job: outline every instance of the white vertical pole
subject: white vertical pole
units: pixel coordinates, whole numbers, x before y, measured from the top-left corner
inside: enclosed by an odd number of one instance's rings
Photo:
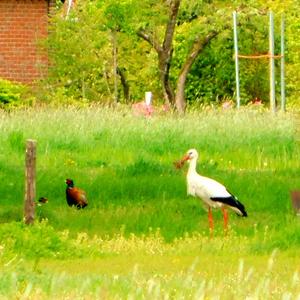
[[[234,37],[234,48],[235,64],[236,82],[236,94],[237,108],[240,108],[240,98],[239,79],[239,69],[238,50],[238,44],[237,25],[237,14],[235,10],[233,13]]]
[[[285,40],[284,36],[285,30],[285,22],[284,17],[282,14],[281,23],[281,110],[284,111],[286,110],[285,88],[285,59],[284,55],[285,49]]]
[[[146,92],[145,93],[145,102],[147,106],[150,106],[152,101],[152,92],[150,91]]]
[[[276,111],[275,92],[275,71],[274,52],[274,20],[273,13],[271,10],[269,13],[269,45],[270,65],[270,108],[273,113],[277,112]]]

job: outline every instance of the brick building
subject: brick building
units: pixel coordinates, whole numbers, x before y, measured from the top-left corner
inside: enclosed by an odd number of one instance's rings
[[[10,80],[25,83],[31,83],[45,74],[45,66],[47,66],[47,55],[39,50],[38,41],[47,36],[48,28],[49,15],[54,8],[55,0],[0,0],[0,78],[4,78]],[[73,1],[69,0],[64,4],[66,6]]]

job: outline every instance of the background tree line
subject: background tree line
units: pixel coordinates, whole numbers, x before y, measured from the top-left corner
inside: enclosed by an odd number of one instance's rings
[[[95,0],[89,1],[81,0],[69,16],[65,19],[59,13],[52,21],[51,33],[47,42],[47,46],[51,64],[47,81],[47,93],[60,99],[108,102],[112,101],[126,103],[138,101],[144,98],[145,91],[153,91],[155,102],[166,103],[176,107],[180,111],[184,111],[187,103],[193,104],[214,103],[234,98],[235,86],[235,76],[233,54],[233,42],[232,11],[238,10],[239,51],[244,54],[266,53],[268,49],[268,12],[271,8],[275,14],[275,52],[280,53],[280,27],[281,15],[284,14],[286,22],[286,76],[288,101],[295,104],[300,93],[298,89],[300,60],[299,54],[300,44],[300,27],[299,16],[300,3],[292,0],[284,1],[223,1],[201,0],[147,0],[143,1],[133,0]],[[240,60],[240,67],[242,103],[246,103],[257,97],[268,103],[269,95],[268,60]],[[279,83],[279,62],[277,62],[277,80]]]

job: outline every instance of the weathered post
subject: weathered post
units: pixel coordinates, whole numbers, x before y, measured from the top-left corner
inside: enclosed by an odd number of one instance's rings
[[[25,224],[33,224],[34,220],[35,211],[36,177],[36,140],[26,140],[26,146],[25,169],[25,196],[24,203],[24,218]]]
[[[293,190],[295,191],[291,191],[290,194],[292,202],[292,206],[294,210],[298,217],[299,215],[300,217],[300,190]]]

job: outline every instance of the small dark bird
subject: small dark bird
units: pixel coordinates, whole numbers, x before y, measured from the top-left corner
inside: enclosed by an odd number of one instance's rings
[[[38,201],[39,203],[43,204],[48,203],[48,199],[45,197],[40,197]]]
[[[82,190],[76,187],[74,187],[74,183],[72,179],[66,179],[67,188],[66,189],[66,196],[67,202],[70,207],[72,206],[76,206],[79,209],[86,207],[88,204],[86,195],[85,191]]]
[[[48,203],[48,199],[45,197],[40,197],[36,203],[34,203],[38,206],[41,206],[47,203]]]

